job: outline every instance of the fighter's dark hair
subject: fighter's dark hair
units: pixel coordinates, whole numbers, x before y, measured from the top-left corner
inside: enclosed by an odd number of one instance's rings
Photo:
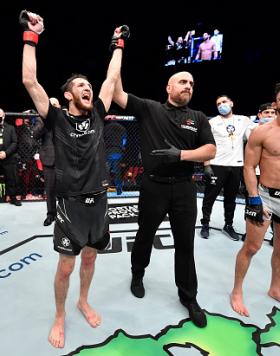
[[[87,77],[84,75],[77,73],[73,73],[66,81],[61,87],[61,90],[63,94],[67,91],[71,91],[73,84],[73,80],[77,78],[81,78],[86,80],[89,81]]]

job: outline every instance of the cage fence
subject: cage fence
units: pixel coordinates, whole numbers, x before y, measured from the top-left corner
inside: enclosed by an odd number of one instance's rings
[[[109,192],[116,192],[116,195],[121,195],[126,192],[139,190],[143,173],[143,169],[140,150],[140,142],[139,127],[137,121],[133,116],[107,115],[104,125],[104,139],[106,151],[106,163],[108,171],[110,185],[108,189]],[[32,128],[36,120],[36,115],[31,114],[22,118],[16,118],[10,122],[15,125],[18,141],[18,162],[17,166],[18,174],[17,194],[24,200],[42,200],[46,199],[43,170],[39,155],[42,140],[33,138],[33,132]],[[203,163],[195,163],[193,179],[197,186],[197,191],[203,194],[204,188]],[[0,201],[6,201],[5,178],[0,166]],[[241,197],[243,192],[240,192]]]

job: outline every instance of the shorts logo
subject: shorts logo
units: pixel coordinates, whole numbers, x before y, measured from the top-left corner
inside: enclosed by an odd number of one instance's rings
[[[84,132],[88,131],[90,124],[90,119],[88,119],[86,120],[81,123],[76,123],[76,130],[79,132]]]
[[[94,202],[94,198],[92,197],[90,198],[86,198],[85,201],[86,204],[93,204]]]
[[[68,247],[70,245],[70,241],[67,237],[63,237],[61,241],[61,242],[64,247]]]
[[[275,191],[274,194],[276,196],[280,196],[280,191],[278,190],[279,191]]]
[[[64,219],[62,217],[58,212],[57,214],[57,219],[61,222],[59,223],[64,223]]]
[[[256,217],[257,215],[257,213],[250,210],[251,209],[246,209],[246,210],[245,214],[249,216]]]

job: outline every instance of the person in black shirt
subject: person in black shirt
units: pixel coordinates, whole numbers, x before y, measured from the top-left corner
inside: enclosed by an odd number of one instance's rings
[[[35,123],[33,126],[33,132],[34,138],[38,139],[41,138],[41,144],[39,152],[41,161],[43,166],[44,186],[46,194],[47,212],[47,216],[43,223],[44,226],[50,226],[55,219],[56,213],[56,204],[55,181],[55,152],[53,141],[53,134],[52,130],[47,128],[44,124],[43,120],[38,116]],[[55,107],[60,108],[61,106],[57,98],[51,97],[49,100],[51,104]]]
[[[193,93],[194,80],[192,75],[187,72],[180,72],[173,75],[169,80],[166,89],[168,96],[167,102],[163,104],[149,99],[142,99],[131,94],[127,94],[122,87],[121,78],[117,83],[113,99],[118,105],[137,118],[140,126],[141,144],[141,153],[144,169],[142,184],[139,199],[139,216],[138,221],[139,227],[131,254],[132,274],[131,291],[138,298],[144,297],[145,292],[143,281],[145,269],[149,264],[154,236],[160,224],[168,213],[175,246],[175,279],[181,303],[188,308],[191,320],[199,327],[204,327],[207,323],[206,316],[196,301],[197,289],[197,280],[194,257],[194,245],[195,225],[197,214],[196,187],[192,180],[192,175],[194,171],[194,161],[202,162],[214,157],[216,152],[215,143],[207,117],[201,112],[190,109],[188,105]]]
[[[22,206],[21,201],[16,198],[17,188],[17,137],[15,129],[12,125],[7,124],[5,121],[5,112],[0,108],[0,168],[2,168],[4,172],[5,180],[6,192],[10,199],[10,203],[16,206]]]
[[[105,157],[105,147],[103,137],[104,118],[111,104],[116,82],[119,76],[124,42],[129,35],[129,30],[126,25],[116,28],[111,43],[112,58],[109,65],[106,78],[101,87],[98,98],[93,104],[93,92],[92,87],[87,78],[81,74],[72,75],[62,87],[65,98],[68,102],[68,110],[64,111],[51,105],[47,94],[43,88],[38,82],[36,75],[36,61],[35,50],[38,39],[44,28],[43,20],[39,15],[23,10],[20,15],[20,22],[23,26],[24,30],[23,68],[22,69],[23,83],[32,99],[41,118],[45,119],[45,125],[53,130],[55,151],[56,191],[58,200],[56,221],[54,231],[54,249],[60,253],[54,285],[55,290],[56,312],[55,320],[49,335],[49,342],[55,347],[60,348],[64,347],[65,302],[69,285],[70,276],[74,268],[76,255],[81,253],[80,282],[80,297],[77,305],[90,325],[94,327],[100,326],[101,318],[91,307],[88,302],[88,294],[94,271],[97,249],[104,249],[109,241],[106,191],[108,184]]]

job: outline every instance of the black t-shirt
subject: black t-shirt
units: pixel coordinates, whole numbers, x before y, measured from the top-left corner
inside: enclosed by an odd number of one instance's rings
[[[206,144],[215,144],[210,125],[206,116],[202,112],[193,110],[185,106],[178,108],[168,103],[162,104],[152,100],[139,98],[130,94],[128,96],[127,111],[138,119],[140,127],[141,145],[141,154],[144,168],[146,173],[162,176],[192,176],[194,168],[194,162],[188,161],[181,161],[171,164],[165,156],[151,156],[151,150],[167,148],[164,138],[179,149],[184,150],[192,150]]]
[[[90,116],[76,116],[68,115],[64,110],[56,108],[49,104],[49,111],[46,120],[46,124],[52,128],[54,133],[55,157],[56,185],[57,195],[63,197],[72,196],[103,191],[108,185],[108,180],[105,161],[105,148],[103,136],[104,123],[103,120],[106,114],[102,100],[98,99],[94,104],[93,110]]]

